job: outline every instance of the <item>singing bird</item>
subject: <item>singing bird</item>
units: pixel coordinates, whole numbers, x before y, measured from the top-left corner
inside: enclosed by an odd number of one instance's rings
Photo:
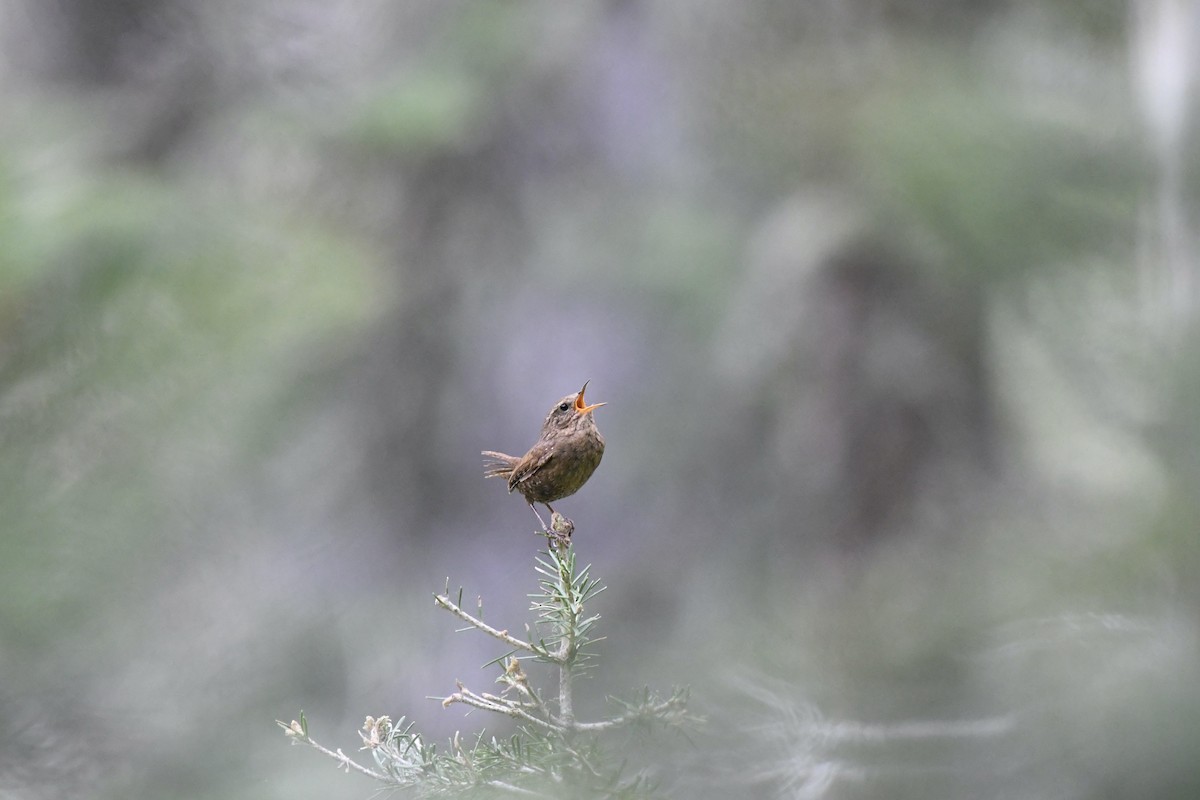
[[[540,437],[524,456],[520,458],[494,451],[483,451],[482,455],[487,457],[485,477],[505,477],[509,492],[518,491],[530,506],[547,534],[552,534],[534,504],[543,503],[554,517],[555,512],[550,503],[574,494],[590,477],[600,463],[605,447],[605,442],[595,423],[593,411],[606,403],[586,404],[585,393],[588,381],[580,391],[562,398],[550,411],[542,426]],[[574,527],[569,520],[564,520],[569,529]]]

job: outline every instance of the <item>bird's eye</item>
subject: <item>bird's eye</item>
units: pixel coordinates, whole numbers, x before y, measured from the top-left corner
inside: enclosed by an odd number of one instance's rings
[[[570,407],[569,403],[564,402],[558,406],[558,410],[564,412],[568,411]]]

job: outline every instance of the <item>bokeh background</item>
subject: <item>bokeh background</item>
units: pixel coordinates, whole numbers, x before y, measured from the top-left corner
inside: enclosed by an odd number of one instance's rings
[[[586,381],[609,449],[589,485],[560,508],[577,522],[577,552],[605,582],[600,670],[578,690],[585,713],[603,713],[605,695],[688,683],[707,725],[687,738],[633,743],[673,797],[830,798],[1194,798],[1200,795],[1200,347],[1197,331],[1195,76],[1200,14],[1196,0],[847,0],[506,2],[3,0],[0,20],[0,798],[371,797],[374,785],[287,741],[272,721],[306,713],[315,738],[353,752],[364,715],[407,715],[433,738],[505,725],[438,703],[458,679],[487,690],[496,649],[432,606],[446,579],[485,599],[487,619],[519,631],[533,587],[534,519],[522,502],[482,476],[480,449],[524,452],[553,401]]]

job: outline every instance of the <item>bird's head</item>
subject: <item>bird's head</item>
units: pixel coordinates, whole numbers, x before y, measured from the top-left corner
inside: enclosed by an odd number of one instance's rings
[[[588,405],[585,400],[585,394],[588,382],[586,382],[578,393],[565,396],[550,411],[543,426],[543,431],[556,430],[570,431],[580,429],[595,425],[592,412],[606,403],[599,403]]]

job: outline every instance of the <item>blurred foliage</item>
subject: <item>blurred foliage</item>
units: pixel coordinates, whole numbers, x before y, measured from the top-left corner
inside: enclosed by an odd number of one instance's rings
[[[23,644],[5,655],[30,669],[42,647],[78,627],[92,625],[97,604],[142,589],[154,583],[148,574],[129,582],[137,554],[194,533],[173,523],[180,503],[194,504],[219,485],[222,471],[243,468],[286,432],[294,381],[306,371],[303,349],[376,313],[375,276],[362,248],[317,227],[198,192],[199,175],[181,182],[118,166],[17,177],[49,156],[33,141],[9,149],[0,202],[14,247],[6,250],[4,352],[0,381],[5,386],[3,462],[6,480],[3,576],[5,638]]]
[[[876,102],[866,104],[856,129],[867,174],[889,213],[900,217],[902,227],[928,231],[947,247],[951,268],[975,280],[1000,280],[1044,270],[1046,266],[1093,254],[1128,261],[1136,232],[1136,208],[1148,184],[1135,141],[1131,108],[1117,99],[1091,91],[1072,93],[1062,87],[1012,86],[1013,75],[976,75],[952,59],[921,66],[918,73],[888,84]]]
[[[476,453],[528,443],[546,401],[590,378],[605,407],[605,467],[570,504],[579,546],[613,580],[598,604],[612,630],[603,673],[580,685],[585,713],[633,681],[692,684],[697,710],[713,720],[678,779],[686,797],[1192,797],[1196,795],[1198,627],[1196,299],[1164,294],[1168,270],[1194,276],[1192,146],[1153,161],[1128,54],[1152,5],[864,0],[697,5],[667,2],[334,4],[286,0],[257,5],[17,0],[0,8],[0,242],[0,672],[0,792],[33,799],[67,796],[289,797],[370,791],[281,748],[268,722],[300,704],[341,730],[365,708],[408,710],[430,736],[450,736],[460,720],[423,699],[429,686],[477,669],[484,652],[428,622],[427,594],[452,570],[514,612],[531,542],[527,509],[482,484]],[[646,741],[642,757],[673,764],[661,742]]]
[[[478,123],[477,117],[480,101],[478,88],[466,78],[440,74],[417,75],[407,74],[399,78],[396,85],[382,90],[367,103],[356,119],[352,121],[346,136],[385,151],[397,150],[419,156],[424,151],[467,142],[473,129]]]

